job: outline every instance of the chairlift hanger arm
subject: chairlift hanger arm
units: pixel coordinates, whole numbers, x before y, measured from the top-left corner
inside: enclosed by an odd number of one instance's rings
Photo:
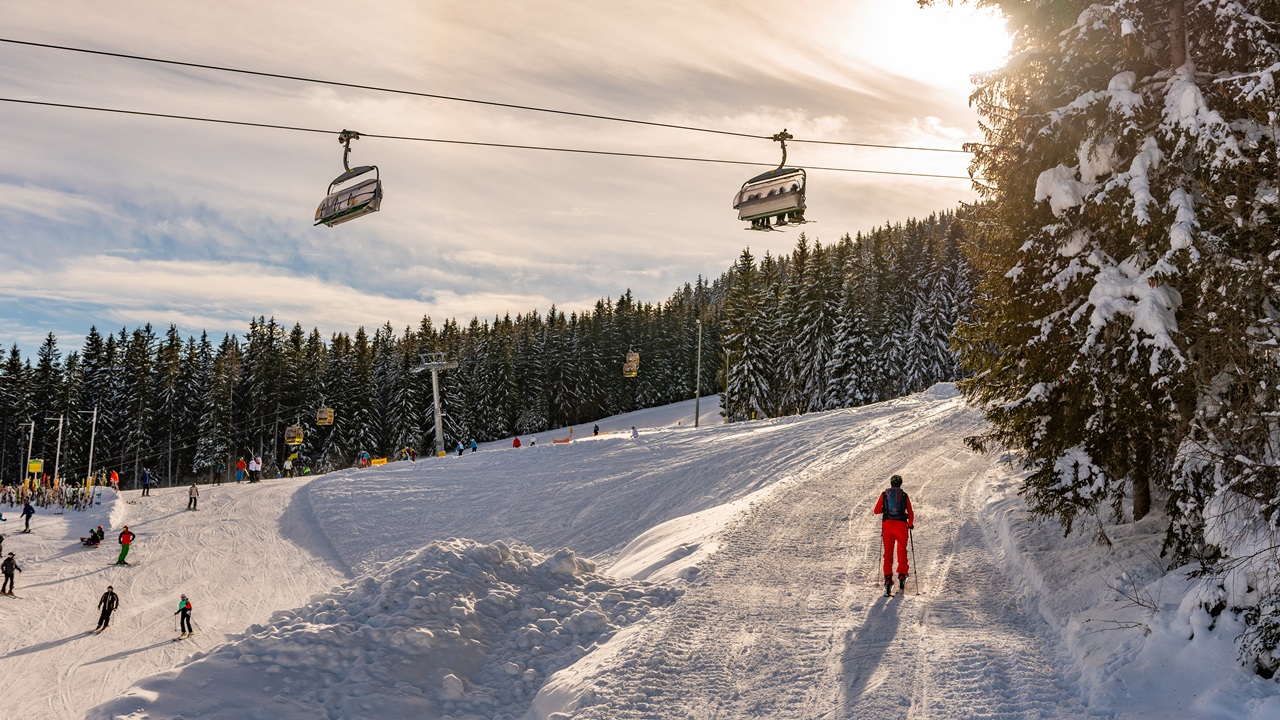
[[[772,140],[780,143],[782,152],[782,158],[777,170],[781,170],[785,166],[787,154],[786,141],[790,139],[794,139],[792,135],[784,128],[784,130],[772,136]]]
[[[338,142],[344,146],[343,161],[344,168],[349,174],[350,170],[349,164],[350,140],[360,139],[360,133],[344,129],[339,133]]]

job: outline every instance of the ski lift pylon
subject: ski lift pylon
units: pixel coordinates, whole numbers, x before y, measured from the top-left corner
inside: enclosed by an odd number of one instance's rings
[[[778,167],[749,179],[743,184],[735,198],[733,206],[739,213],[739,220],[750,221],[752,230],[771,230],[777,227],[808,222],[804,219],[807,178],[804,168],[786,168],[786,140],[793,138],[785,129],[771,138],[781,144],[782,160]]]
[[[624,363],[622,372],[625,377],[637,377],[640,361],[640,354],[636,352],[628,352]]]
[[[334,425],[335,413],[333,408],[329,407],[323,407],[316,410],[316,425]]]
[[[330,183],[327,194],[318,207],[315,214],[315,225],[323,224],[330,227],[379,210],[383,194],[379,172],[376,165],[359,166],[353,169],[349,167],[350,141],[360,137],[358,132],[344,130],[339,134],[339,141],[344,147],[343,158],[344,172]],[[371,172],[375,174],[373,178],[364,180],[358,183],[335,189],[339,185]]]
[[[302,426],[288,426],[285,430],[284,437],[284,441],[286,445],[294,446],[302,444],[304,437],[304,432]]]

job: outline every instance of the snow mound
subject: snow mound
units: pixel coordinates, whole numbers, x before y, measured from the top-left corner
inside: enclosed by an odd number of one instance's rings
[[[397,717],[514,718],[524,714],[540,686],[553,673],[574,663],[619,629],[674,601],[684,591],[655,584],[617,580],[598,573],[595,565],[566,549],[547,556],[523,547],[450,538],[405,555],[320,597],[299,610],[278,612],[267,626],[252,626],[243,638],[222,646],[177,669],[142,680],[127,693],[88,712],[87,718],[126,718],[287,719]]]

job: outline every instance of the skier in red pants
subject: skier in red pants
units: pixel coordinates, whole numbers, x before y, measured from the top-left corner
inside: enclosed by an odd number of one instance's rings
[[[881,493],[874,510],[874,514],[882,514],[882,537],[884,548],[883,570],[886,596],[892,596],[893,557],[896,546],[898,580],[900,590],[904,590],[909,571],[908,558],[908,549],[909,531],[914,525],[913,509],[907,493],[901,489],[903,481],[901,476],[894,474],[890,481],[891,487]]]

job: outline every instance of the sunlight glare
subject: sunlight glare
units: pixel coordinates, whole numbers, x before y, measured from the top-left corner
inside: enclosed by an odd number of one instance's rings
[[[884,69],[915,80],[937,86],[969,88],[972,75],[999,67],[1008,56],[1011,44],[1003,18],[992,9],[979,10],[967,4],[948,7],[944,3],[921,9],[911,2],[875,2],[864,4],[861,20],[846,41],[844,50]]]

